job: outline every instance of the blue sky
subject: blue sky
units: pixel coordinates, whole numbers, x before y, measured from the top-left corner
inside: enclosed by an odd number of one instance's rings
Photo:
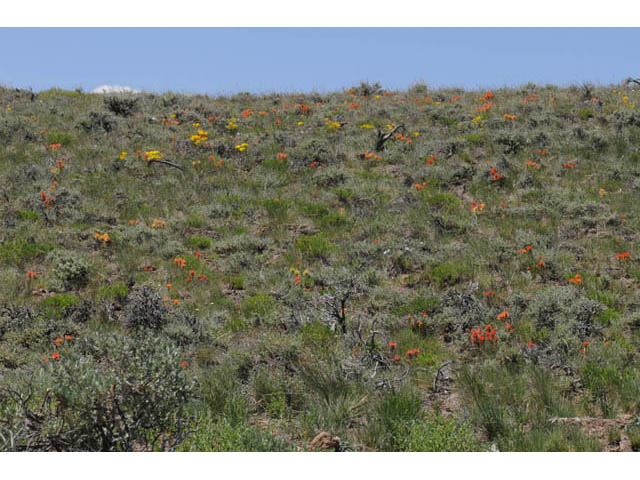
[[[169,91],[214,94],[227,94],[243,91],[258,92],[324,92],[346,88],[363,80],[380,82],[387,89],[405,89],[421,80],[434,87],[492,88],[519,85],[529,82],[562,85],[588,83],[604,84],[617,83],[630,76],[640,77],[640,28],[178,28],[0,28],[0,85],[40,90],[56,87],[71,89],[81,87],[87,91],[104,84],[129,86],[136,89],[159,92]]]

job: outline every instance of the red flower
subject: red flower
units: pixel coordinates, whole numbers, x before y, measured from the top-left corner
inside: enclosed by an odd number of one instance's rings
[[[397,345],[395,341],[390,341],[388,344],[389,348],[394,349]]]
[[[494,97],[496,96],[489,91],[484,95],[484,99],[487,100],[492,98],[496,98]]]
[[[58,352],[54,352],[53,355],[52,354],[54,360],[58,360],[60,358],[60,354],[59,356]]]
[[[182,361],[181,364],[182,367],[186,367],[188,366],[188,362],[186,361]]]
[[[196,252],[195,253],[196,258],[199,258],[203,255],[199,252],[200,251]]]
[[[527,344],[530,349],[534,348],[535,347],[535,343],[531,341],[527,341],[529,342]]]
[[[626,252],[615,255],[618,260],[630,258],[630,252],[626,251]]]

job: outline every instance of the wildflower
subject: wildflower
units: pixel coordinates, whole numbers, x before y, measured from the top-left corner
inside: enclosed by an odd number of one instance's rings
[[[480,211],[484,209],[485,205],[484,203],[478,203],[474,201],[471,202],[471,207],[474,212],[480,210]]]
[[[374,127],[374,125],[368,124],[364,124],[360,125],[360,128],[367,129],[373,129]]]
[[[234,148],[239,151],[242,152],[246,150],[248,148],[249,144],[245,142],[244,142],[240,144],[235,146]]]
[[[427,159],[427,165],[429,165],[433,164],[436,160],[436,156],[434,155],[433,155]]]
[[[153,229],[157,229],[164,228],[166,225],[166,221],[159,219],[154,219],[151,227]]]
[[[197,251],[196,253],[195,251],[195,256],[196,258],[200,258],[202,256],[201,252]]]
[[[398,355],[396,354],[393,358],[394,361],[400,361],[401,359],[400,355]]]
[[[510,315],[507,310],[502,310],[504,311],[499,314],[498,313],[497,319],[499,320],[503,320],[510,317]]]
[[[50,360],[48,356],[45,356],[44,361],[47,362]]]
[[[625,259],[629,259],[630,257],[630,252],[627,251],[616,255],[616,257],[618,260]]]
[[[101,234],[97,233],[95,233],[94,238],[103,242],[105,245],[110,242],[110,237],[108,233]]]
[[[186,361],[182,361],[181,364],[182,367],[185,368],[188,366],[188,362]]]
[[[45,146],[45,149],[56,150],[61,147],[61,144],[57,143],[58,144],[50,144]]]
[[[485,297],[494,296],[496,294],[495,290],[491,290],[483,292],[483,294]]]
[[[30,280],[37,278],[37,273],[33,271],[29,270],[27,270],[27,278]]]
[[[394,349],[395,349],[397,345],[395,341],[390,341],[388,344],[389,348],[393,350]]]
[[[280,151],[277,155],[277,159],[280,160],[286,160],[288,158],[288,154],[281,152]]]
[[[298,104],[296,108],[298,113],[304,115],[311,115],[312,113],[312,111],[309,105],[302,104]]]
[[[240,116],[244,118],[246,118],[252,115],[253,113],[254,112],[250,109],[247,109],[241,113]]]
[[[63,342],[63,338],[59,337],[55,339],[55,343],[58,348]]]
[[[536,169],[540,169],[540,165],[537,162],[533,161],[526,161],[525,164],[527,166],[532,167]]]
[[[495,95],[491,92],[489,91],[485,93],[484,98],[486,100],[490,99],[495,98]]]
[[[160,151],[155,150],[151,151],[148,151],[144,153],[144,158],[148,160],[148,161],[158,159],[162,159],[163,157],[163,153],[162,155]]]
[[[185,259],[180,257],[176,257],[175,259],[174,257],[174,264],[180,267],[181,268],[185,268],[186,264],[186,260]]]
[[[70,335],[65,335],[65,340],[70,341],[72,340],[72,336]]]
[[[605,196],[607,193],[605,189],[604,188],[600,188],[599,191],[599,195],[601,196]]]
[[[527,342],[527,346],[531,349],[535,347],[535,343],[530,340],[530,341]]]
[[[123,151],[122,151],[119,156],[120,160],[125,160],[128,153],[129,152]]]
[[[52,356],[54,360],[58,360],[60,358],[60,354],[59,356],[58,352],[54,352],[52,355]]]
[[[504,119],[514,121],[517,119],[517,115],[513,114],[511,114],[505,113],[503,116]]]
[[[573,276],[575,277],[570,278],[569,281],[571,283],[578,284],[582,283],[581,275],[578,273],[577,273]]]
[[[173,298],[173,303],[174,305],[178,305],[179,303],[179,299],[175,298],[174,300]]]
[[[569,169],[575,168],[577,164],[576,162],[566,162],[562,165],[566,168]]]

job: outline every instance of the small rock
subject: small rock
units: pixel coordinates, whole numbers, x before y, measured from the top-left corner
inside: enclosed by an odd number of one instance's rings
[[[313,451],[321,451],[332,450],[337,452],[340,451],[340,438],[333,436],[327,432],[321,432],[313,439],[310,445],[310,449]]]

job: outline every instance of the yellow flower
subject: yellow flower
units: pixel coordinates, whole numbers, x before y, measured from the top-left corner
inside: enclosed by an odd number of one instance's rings
[[[191,126],[196,127],[200,127],[200,123],[196,122],[191,124],[193,125]]]
[[[149,151],[145,152],[144,157],[148,160],[161,159],[164,157],[163,156],[159,151],[155,150],[156,151]]]
[[[416,131],[417,132],[413,132],[413,135],[417,137],[420,136],[420,133]]]
[[[600,188],[599,193],[601,196],[605,196],[607,192],[606,191],[604,188]]]
[[[158,229],[163,228],[166,226],[166,222],[164,220],[158,219],[154,219],[152,224],[152,228],[154,229]]]
[[[362,123],[361,128],[366,129],[373,129],[374,127],[373,125],[369,124],[363,124]]]
[[[234,148],[239,151],[243,152],[244,151],[248,148],[249,144],[245,142],[244,142],[240,144],[235,146]]]
[[[125,160],[128,153],[129,152],[123,151],[122,151],[119,157],[121,161],[122,160]]]
[[[298,120],[297,125],[300,126],[304,125],[304,122],[303,121],[299,121]]]

